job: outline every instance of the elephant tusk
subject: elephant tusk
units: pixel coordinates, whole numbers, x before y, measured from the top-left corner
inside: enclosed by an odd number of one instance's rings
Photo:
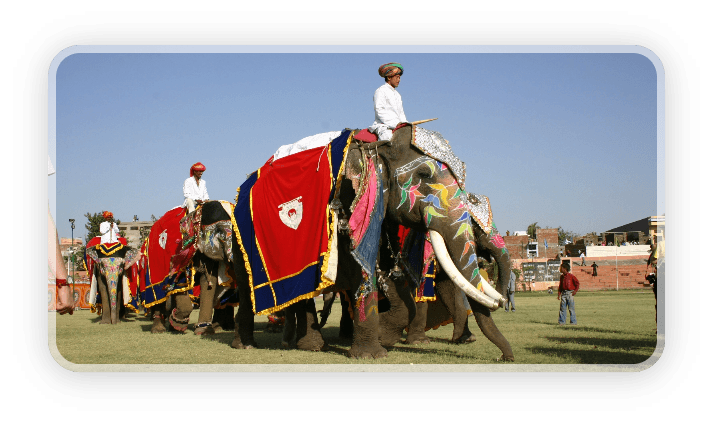
[[[501,299],[503,303],[503,305],[506,300],[493,286],[488,283],[485,279],[481,278],[481,281],[483,289],[485,294],[499,302]]]
[[[501,306],[501,302],[491,298],[478,290],[462,275],[453,262],[448,252],[444,241],[441,235],[435,231],[429,230],[430,237],[434,252],[442,268],[453,282],[469,297],[493,311],[497,310]]]

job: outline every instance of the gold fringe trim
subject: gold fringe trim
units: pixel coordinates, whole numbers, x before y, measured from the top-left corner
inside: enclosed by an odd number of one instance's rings
[[[249,286],[251,290],[251,295],[253,307],[253,313],[255,309],[255,305],[253,291],[253,277],[248,255],[247,254],[237,223],[235,219],[234,214],[231,214],[231,221],[236,239],[238,243],[238,246],[243,256],[243,259],[248,276],[248,280]],[[240,189],[238,187],[238,195],[236,195],[236,206],[238,203],[238,198],[240,193]],[[235,257],[234,260],[238,260]]]

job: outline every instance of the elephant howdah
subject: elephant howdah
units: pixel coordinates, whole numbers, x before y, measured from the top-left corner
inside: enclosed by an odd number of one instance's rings
[[[336,233],[337,271],[332,290],[345,290],[360,313],[354,313],[354,341],[349,355],[360,357],[383,357],[386,353],[378,341],[378,297],[374,287],[374,275],[370,276],[352,255],[354,228],[349,222],[356,210],[355,206],[367,189],[372,162],[381,188],[379,192],[384,202],[379,244],[384,245],[390,240],[397,240],[399,225],[430,234],[438,261],[450,272],[450,277],[471,299],[474,313],[482,318],[484,333],[499,346],[507,358],[512,352],[490,317],[489,310],[497,309],[504,300],[499,292],[480,280],[476,250],[483,232],[469,215],[467,195],[465,191],[465,166],[452,151],[449,144],[437,132],[424,133],[409,123],[395,130],[390,141],[367,143],[353,140],[354,131],[346,130],[328,146],[314,149],[322,167],[331,159],[333,184],[329,202],[315,213],[326,216],[332,236]],[[236,319],[236,334],[232,346],[239,348],[256,346],[253,335],[254,321],[253,303],[258,299],[252,292],[253,288],[273,286],[256,283],[256,276],[262,272],[262,284],[269,282],[260,250],[262,245],[255,242],[250,231],[235,229],[234,262],[241,302]],[[313,186],[296,185],[291,195],[272,204],[273,214],[278,215],[278,207],[291,199],[309,196]],[[305,307],[307,336],[319,330],[310,307]],[[241,188],[236,204],[250,198],[243,188],[259,180],[259,172],[251,175]],[[249,209],[236,206],[235,218],[240,228],[240,220],[250,218]],[[397,247],[391,246],[391,272],[396,270]],[[333,157],[334,153],[343,155],[344,162],[337,170]],[[321,337],[314,336],[315,344],[301,348],[319,348]],[[334,148],[337,140],[344,143],[344,148]],[[377,258],[375,254],[368,265],[375,266]],[[273,291],[265,297],[275,301]],[[272,166],[279,166],[279,160],[273,162]],[[324,255],[319,263],[324,265]],[[319,287],[312,294],[319,294]]]

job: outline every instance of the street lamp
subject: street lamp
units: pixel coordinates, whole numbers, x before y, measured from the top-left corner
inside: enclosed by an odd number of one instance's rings
[[[71,224],[71,244],[72,246],[70,251],[72,255],[70,259],[71,259],[72,277],[72,295],[74,298],[75,286],[74,288],[75,281],[75,277],[74,272],[76,268],[74,264],[74,244],[73,231],[75,228],[75,219],[68,219]]]

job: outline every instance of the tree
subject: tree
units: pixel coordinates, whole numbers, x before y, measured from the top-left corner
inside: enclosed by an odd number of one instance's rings
[[[152,214],[151,216],[151,220],[154,222],[156,222],[157,218]]]
[[[571,243],[573,242],[575,237],[579,237],[579,234],[571,231],[565,231],[562,227],[558,227],[558,240],[560,245],[563,245],[565,241],[569,241]]]
[[[537,229],[538,229],[542,228],[536,223],[538,222],[533,222],[535,223],[530,224],[527,229],[527,234],[528,234],[530,238],[535,239],[537,238]]]

